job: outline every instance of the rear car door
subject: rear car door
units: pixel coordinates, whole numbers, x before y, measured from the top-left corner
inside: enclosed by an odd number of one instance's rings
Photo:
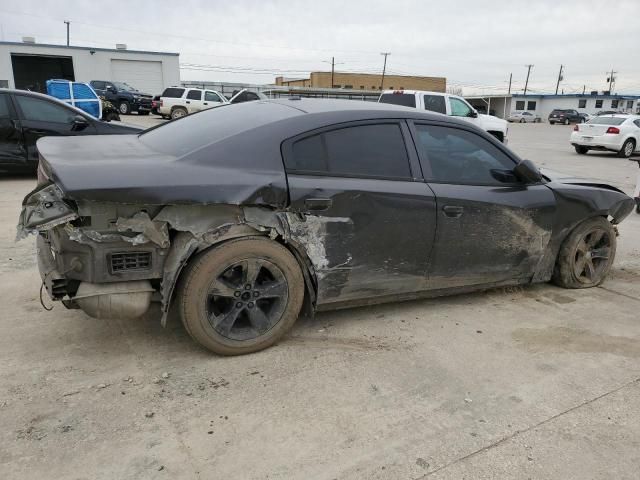
[[[22,131],[13,106],[10,93],[0,93],[0,168],[4,165],[10,165],[15,166],[26,165],[26,150],[24,144]]]
[[[199,111],[203,109],[203,103],[202,98],[203,90],[192,89],[187,92],[185,103],[188,111],[188,113],[193,113]]]
[[[432,190],[423,182],[414,147],[407,149],[406,140],[410,138],[406,122],[398,120],[380,120],[343,124],[304,134],[284,143],[283,148],[290,195],[290,210],[308,236],[306,247],[317,274],[318,286],[318,305],[323,304],[402,294],[424,290],[427,264],[435,233],[435,200]]]
[[[19,94],[14,94],[27,152],[27,161],[37,163],[38,157],[36,143],[39,138],[46,136],[65,136],[91,134],[95,134],[96,130],[91,119],[64,105],[44,98]],[[83,126],[78,126],[74,121],[77,116],[82,116],[86,122]]]
[[[513,172],[517,159],[497,142],[475,131],[444,124],[414,123],[413,128],[417,147],[425,176],[436,197],[437,213],[437,231],[429,272],[429,288],[435,289],[484,284],[511,283],[530,280],[550,240],[556,204],[553,192],[543,184],[525,184],[517,180]]]

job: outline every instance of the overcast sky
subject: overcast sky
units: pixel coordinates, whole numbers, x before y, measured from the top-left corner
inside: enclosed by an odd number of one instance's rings
[[[528,88],[534,92],[553,92],[560,64],[565,64],[564,81],[560,84],[566,93],[605,89],[608,69],[618,71],[615,91],[640,94],[640,0],[593,1],[585,0],[507,0],[395,1],[390,2],[317,0],[313,1],[247,0],[167,0],[49,1],[0,2],[0,35],[3,40],[18,41],[24,36],[35,36],[37,42],[64,44],[66,37],[64,20],[71,20],[71,44],[111,48],[117,43],[126,43],[129,49],[179,52],[182,80],[206,80],[260,83],[272,83],[275,76],[303,77],[311,71],[331,69],[327,62],[335,55],[338,70],[373,73],[381,73],[383,58],[379,52],[390,51],[387,67],[389,73],[447,77],[449,86],[463,86],[465,93],[506,93],[509,76],[513,72],[513,92],[523,89],[528,64],[533,64]]]

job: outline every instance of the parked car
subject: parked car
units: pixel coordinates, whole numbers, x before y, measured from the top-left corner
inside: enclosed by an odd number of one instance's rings
[[[294,98],[254,102],[206,110],[112,142],[103,137],[47,138],[38,141],[41,156],[39,188],[25,197],[18,227],[19,234],[37,233],[38,262],[44,286],[51,298],[99,318],[131,318],[144,314],[153,299],[161,301],[162,324],[174,304],[190,336],[218,354],[234,355],[256,351],[276,343],[291,327],[304,307],[305,312],[552,280],[567,289],[599,286],[610,270],[616,248],[616,225],[632,211],[635,202],[621,191],[598,180],[562,178],[549,172],[541,174],[531,161],[521,159],[492,136],[462,119],[389,105],[362,102]]]
[[[507,119],[509,122],[528,123],[541,123],[541,118],[527,111],[514,111],[509,115]]]
[[[548,119],[549,123],[553,125],[557,123],[561,123],[567,125],[571,123],[583,123],[584,121],[583,117],[576,110],[570,109],[553,109],[549,115]]]
[[[585,112],[579,112],[579,116],[582,118],[582,122],[579,123],[584,123],[592,119],[593,117],[594,116],[590,114]]]
[[[600,111],[596,113],[596,116],[609,115],[621,113],[623,112],[608,110],[610,111]]]
[[[159,114],[166,118],[177,119],[195,112],[229,103],[225,96],[216,91],[196,88],[176,87],[168,87],[161,95],[158,110]]]
[[[586,154],[589,150],[610,151],[616,152],[619,157],[629,158],[635,152],[640,152],[640,115],[617,114],[595,117],[585,124],[575,126],[570,138],[571,143],[578,154]]]
[[[495,117],[478,113],[464,98],[457,96],[439,92],[435,92],[412,90],[385,90],[380,96],[378,102],[397,105],[435,112],[446,115],[459,117],[475,125],[491,134],[502,142],[506,142],[508,131],[508,122],[502,119]]]
[[[143,129],[121,125],[110,124],[99,120],[77,108],[47,95],[22,90],[0,89],[0,170],[35,171],[38,164],[37,140],[45,136],[65,136],[127,134],[137,133]]]
[[[144,93],[125,83],[100,80],[93,80],[89,83],[99,96],[103,96],[109,101],[118,107],[120,114],[125,115],[135,112],[142,115],[148,115],[151,110],[151,106],[152,94]]]
[[[265,100],[269,98],[261,92],[256,92],[245,89],[241,90],[235,90],[232,95],[229,102],[233,104],[241,103],[249,101]]]

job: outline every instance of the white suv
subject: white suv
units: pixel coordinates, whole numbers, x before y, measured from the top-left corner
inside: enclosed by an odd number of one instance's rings
[[[465,100],[461,97],[444,93],[436,92],[412,90],[385,90],[377,100],[381,103],[386,103],[410,107],[462,118],[472,123],[496,137],[500,142],[507,143],[508,122],[495,116],[480,114]]]
[[[194,88],[176,87],[170,87],[165,89],[160,98],[158,113],[165,118],[176,119],[198,111],[218,106],[229,103],[226,97],[217,91]]]

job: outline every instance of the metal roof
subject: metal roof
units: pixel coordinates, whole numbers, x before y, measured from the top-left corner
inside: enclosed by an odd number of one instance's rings
[[[589,98],[598,97],[616,99],[636,99],[640,98],[640,95],[630,94],[604,94],[600,93],[596,94],[591,94],[590,92],[586,92],[583,94],[524,94],[515,93],[511,96],[516,97],[525,97],[548,98]]]
[[[141,51],[143,50],[115,49],[101,48],[95,47],[73,46],[49,44],[37,43],[12,42],[10,41],[0,41],[0,45],[6,45],[26,47],[36,49],[40,47],[49,48],[55,48],[76,50],[113,52],[122,53],[147,54],[158,55],[179,56],[179,53],[171,52]]]

